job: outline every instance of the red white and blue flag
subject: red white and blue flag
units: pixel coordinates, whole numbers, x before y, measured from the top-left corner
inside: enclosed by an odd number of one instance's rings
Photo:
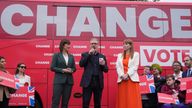
[[[155,93],[154,77],[153,75],[147,75],[143,76],[140,76],[140,86],[141,94],[151,93]]]

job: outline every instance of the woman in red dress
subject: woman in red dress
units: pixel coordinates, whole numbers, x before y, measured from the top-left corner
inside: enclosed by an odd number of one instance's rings
[[[117,103],[116,108],[142,108],[141,95],[140,93],[139,80],[138,72],[137,72],[139,64],[139,53],[134,51],[133,43],[132,40],[126,39],[125,41],[124,39],[123,46],[124,52],[119,54],[118,53],[116,64],[116,68],[118,77],[117,81],[118,85],[118,90]]]

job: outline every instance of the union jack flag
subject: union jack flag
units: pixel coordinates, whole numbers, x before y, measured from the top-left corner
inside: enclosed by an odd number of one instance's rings
[[[34,95],[35,91],[35,87],[31,86],[28,87],[28,91],[29,95],[28,93],[29,97],[29,104],[30,106],[34,106],[35,104],[35,100]]]
[[[154,80],[154,76],[152,75],[148,75],[150,74],[146,75],[146,78],[147,80],[150,93],[155,93],[155,89]]]
[[[146,75],[144,76],[140,76],[140,86],[141,94],[151,93],[155,93],[155,90],[154,79],[153,75]]]

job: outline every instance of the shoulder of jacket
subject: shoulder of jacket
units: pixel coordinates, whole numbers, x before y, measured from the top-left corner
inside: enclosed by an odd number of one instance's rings
[[[139,54],[139,53],[135,51],[134,54]]]
[[[68,55],[72,57],[74,57],[74,55],[70,53]]]
[[[83,52],[82,55],[84,54],[88,54],[88,52]]]
[[[31,78],[31,77],[27,75],[24,76],[29,79]]]
[[[139,56],[139,53],[138,52],[134,52],[135,57],[136,56]]]
[[[54,56],[58,56],[60,53],[59,51],[58,53],[54,53]]]
[[[122,53],[118,53],[117,56],[120,57],[124,55]]]

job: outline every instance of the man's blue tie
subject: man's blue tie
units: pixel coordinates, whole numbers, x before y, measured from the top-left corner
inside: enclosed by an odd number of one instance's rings
[[[188,69],[187,73],[187,77],[190,77],[191,75],[191,69]]]

